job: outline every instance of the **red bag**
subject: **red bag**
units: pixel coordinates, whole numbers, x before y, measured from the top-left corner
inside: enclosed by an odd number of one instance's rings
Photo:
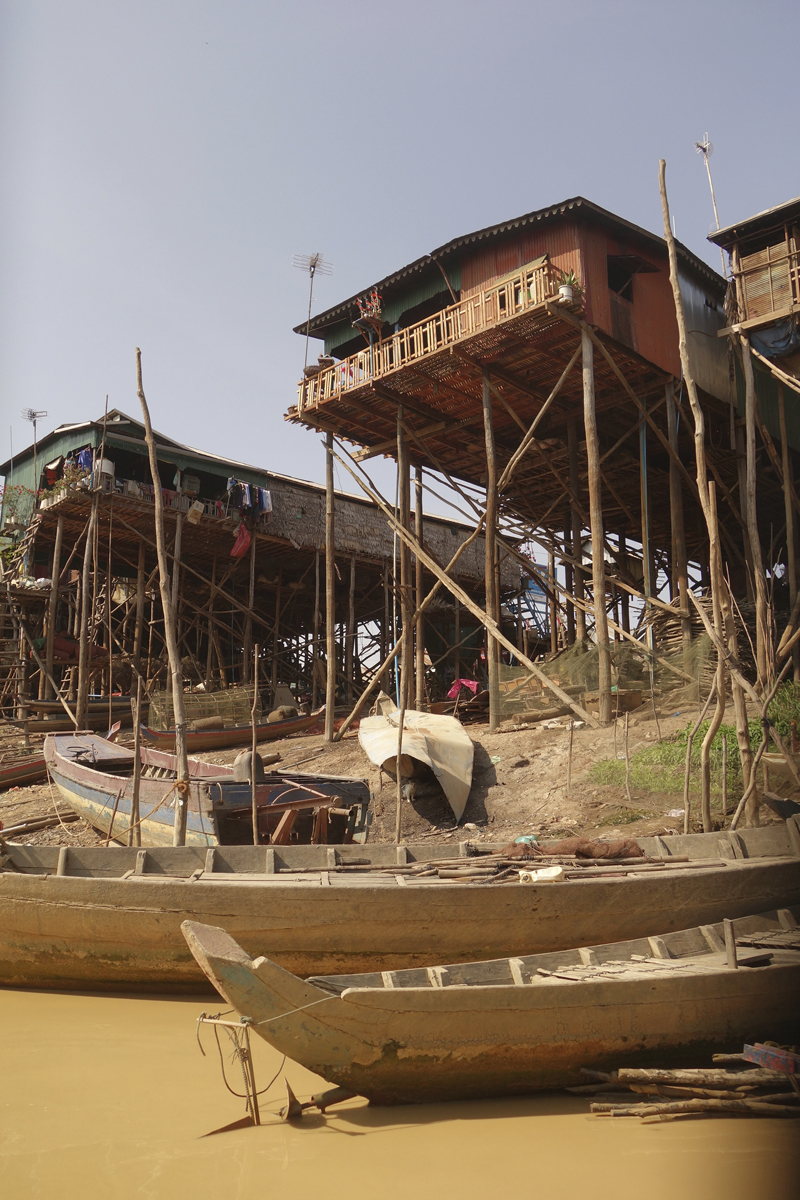
[[[251,536],[250,531],[240,522],[238,534],[231,552],[231,557],[239,558],[243,558],[249,549],[251,541]]]

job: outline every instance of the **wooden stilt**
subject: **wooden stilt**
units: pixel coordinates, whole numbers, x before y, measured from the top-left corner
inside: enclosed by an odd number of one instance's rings
[[[551,548],[548,555],[548,577],[552,587],[552,591],[548,606],[549,610],[550,642],[550,647],[551,653],[555,654],[558,649],[557,608],[555,584],[555,551]]]
[[[253,663],[253,697],[251,709],[251,750],[250,773],[251,795],[251,814],[253,845],[259,845],[257,801],[257,781],[258,773],[256,768],[257,752],[257,715],[259,692],[259,656],[260,648],[257,643],[254,648]]]
[[[252,614],[254,605],[256,568],[256,536],[253,529],[249,551],[248,608],[245,619],[242,671],[242,683],[248,683],[250,678],[250,668],[252,652],[252,643],[253,631]]]
[[[312,642],[312,664],[311,668],[312,682],[312,711],[316,711],[318,700],[317,664],[319,657],[320,598],[320,552],[318,548],[315,553],[315,591]]]
[[[143,693],[143,680],[141,674],[137,674],[136,695],[133,712],[134,730],[134,757],[131,808],[127,842],[128,846],[141,846],[141,833],[139,805],[141,774],[141,709]]]
[[[787,564],[787,571],[790,605],[793,610],[797,597],[797,573],[794,516],[794,507],[792,501],[792,494],[793,481],[786,420],[784,389],[782,382],[777,383],[778,394],[782,465],[782,477],[786,524]],[[793,671],[795,683],[800,683],[800,644],[796,644],[793,650]]]
[[[401,613],[403,636],[400,668],[402,708],[413,708],[415,692],[413,677],[413,648],[411,643],[412,631],[406,628],[411,624],[413,610],[411,553],[406,541],[402,539],[400,547],[400,573]],[[410,466],[406,437],[403,425],[403,409],[401,405],[398,409],[397,428],[397,468],[399,476],[399,520],[405,530],[410,529]]]
[[[577,424],[575,416],[570,416],[567,422],[570,489],[574,498],[580,497],[580,485],[578,465],[578,449]],[[582,643],[586,642],[586,621],[583,603],[585,598],[584,571],[576,565],[573,569],[574,583],[574,595],[578,603],[575,607],[575,640]],[[576,563],[582,563],[582,549],[581,545],[582,519],[579,511],[573,500],[571,507],[571,554]]]
[[[207,640],[206,663],[206,689],[210,688],[212,680],[212,657],[214,649],[214,591],[212,586],[209,595],[207,614]],[[212,569],[212,584],[216,583],[217,556],[215,552],[213,556]],[[218,667],[221,672],[221,663],[218,662]]]
[[[172,680],[173,709],[175,725],[176,780],[175,818],[173,838],[173,845],[185,845],[190,786],[189,779],[182,667],[177,642],[165,540],[162,497],[156,447],[142,381],[141,352],[136,348],[137,389],[144,418],[151,473],[154,489],[155,527],[159,566],[160,591],[164,617],[165,637]]]
[[[63,542],[64,522],[64,513],[59,513],[57,523],[51,574],[51,586],[48,607],[46,639],[46,664],[48,673],[52,678],[54,663],[54,640],[56,629],[59,599],[60,567]],[[46,698],[52,698],[53,690],[50,680],[46,678],[44,694]]]
[[[381,628],[380,645],[381,663],[386,657],[391,639],[390,616],[390,594],[388,565],[384,564],[382,576],[383,610],[383,619]],[[380,685],[383,691],[388,693],[390,684],[389,668],[387,668],[382,677]]]
[[[566,609],[566,622],[567,642],[570,646],[574,644],[576,635],[575,616],[575,606],[572,599],[574,584],[572,563],[564,562],[565,588],[567,594]],[[567,553],[571,556],[572,548],[572,525],[570,512],[568,513],[564,528],[564,545]]]
[[[145,547],[144,542],[140,540],[138,551],[137,576],[135,608],[134,642],[133,647],[133,663],[136,673],[141,671],[142,649],[144,628],[145,606]]]
[[[598,651],[598,713],[601,724],[608,724],[611,719],[611,666],[606,605],[605,567],[599,444],[596,421],[593,362],[593,344],[587,329],[582,329],[584,408],[584,424],[586,440],[592,552],[595,634]]]
[[[415,630],[416,666],[415,672],[416,680],[415,706],[418,711],[422,711],[426,708],[425,697],[425,617],[419,610],[424,598],[423,583],[423,564],[417,556],[415,562],[415,603],[418,613]],[[422,467],[417,467],[415,471],[415,534],[420,545],[424,544],[423,516],[423,486]]]
[[[91,585],[90,578],[94,545],[94,534],[97,522],[98,499],[99,493],[95,491],[92,498],[92,505],[84,552],[81,582],[81,597],[79,635],[79,661],[76,708],[76,714],[79,728],[85,729],[87,725],[89,680],[89,642]]]
[[[350,563],[349,591],[348,596],[348,615],[346,645],[345,672],[347,684],[347,702],[352,705],[354,697],[354,665],[357,634],[356,630],[355,607],[356,571],[356,556],[352,554]]]
[[[335,520],[333,454],[333,435],[329,432],[326,436],[326,543],[325,547],[326,561],[326,683],[325,742],[333,741],[336,686],[335,597]]]
[[[691,641],[691,620],[689,612],[688,587],[688,571],[682,484],[680,473],[675,460],[671,457],[669,471],[671,534],[671,576],[672,596],[678,598],[681,614],[681,623],[684,651],[688,651]],[[669,442],[677,456],[679,449],[678,413],[674,392],[674,381],[670,381],[665,386]]]
[[[495,566],[496,556],[497,498],[497,473],[493,417],[488,373],[484,372],[482,390],[486,459],[486,496],[484,537],[485,541],[485,566],[486,612],[492,621],[499,623],[496,600]],[[489,723],[490,731],[496,730],[500,722],[499,703],[499,669],[497,644],[487,629],[486,639],[488,684],[490,696],[489,707]]]
[[[461,678],[461,641],[460,604],[459,599],[455,596],[454,602],[455,642],[455,647],[454,678]]]
[[[279,657],[282,597],[282,566],[278,568],[273,635],[273,642],[270,683],[271,687],[272,702],[274,705],[277,686],[279,679]]]

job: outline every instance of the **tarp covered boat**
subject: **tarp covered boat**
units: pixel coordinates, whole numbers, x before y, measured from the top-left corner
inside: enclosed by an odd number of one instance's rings
[[[401,778],[414,778],[417,763],[430,768],[441,786],[457,820],[463,816],[471,787],[474,753],[474,745],[458,720],[449,716],[407,710],[404,715],[400,767]],[[358,733],[359,743],[371,762],[395,776],[398,750],[400,712],[387,697],[383,697],[382,712],[361,720]]]
[[[623,866],[556,883],[467,883],[439,878],[430,861],[481,862],[468,854],[470,844],[234,846],[130,848],[31,846],[9,844],[0,862],[0,982],[19,986],[193,991],[203,977],[179,932],[183,919],[225,927],[253,958],[263,954],[296,975],[395,970],[559,950],[649,935],[800,903],[800,827],[794,817],[789,823],[726,833],[636,839],[647,855],[664,859],[624,874]]]
[[[722,923],[623,942],[515,958],[364,975],[299,979],[265,957],[251,958],[226,931],[186,921],[182,929],[193,954],[222,997],[272,1046],[326,1080],[381,1104],[429,1102],[524,1093],[582,1083],[580,1067],[626,1067],[721,1049],[738,1049],[751,1033],[780,1042],[794,1042],[800,1033],[800,931],[797,908],[752,915],[732,923],[737,954],[731,964]]]

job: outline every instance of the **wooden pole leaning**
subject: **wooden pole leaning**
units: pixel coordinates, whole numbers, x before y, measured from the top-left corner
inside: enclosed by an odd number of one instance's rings
[[[156,446],[142,382],[141,350],[136,348],[137,390],[144,418],[145,432],[154,491],[155,529],[159,569],[159,580],[165,630],[165,637],[172,681],[173,712],[175,723],[176,779],[175,819],[173,837],[173,845],[185,845],[190,787],[189,778],[182,666],[176,638],[175,613],[173,607],[165,540],[163,505]]]
[[[418,712],[425,709],[425,625],[424,614],[420,611],[423,600],[423,565],[420,559],[415,557],[415,602],[416,608],[415,631],[415,667],[416,687],[415,706]],[[423,485],[422,468],[418,466],[415,470],[415,534],[419,545],[424,544],[423,514]]]
[[[325,556],[326,610],[326,701],[324,735],[325,742],[333,741],[336,686],[335,598],[335,516],[334,495],[333,434],[329,432],[326,436],[326,533]]]
[[[63,544],[64,518],[63,513],[59,513],[57,523],[51,575],[51,587],[48,605],[45,660],[48,674],[50,678],[45,677],[44,697],[50,698],[54,695],[53,686],[50,681],[53,675],[54,659],[54,643],[59,599],[60,583],[60,564]]]
[[[684,380],[694,421],[694,438],[697,492],[707,528],[710,545],[716,542],[718,533],[711,507],[705,446],[705,419],[692,372],[688,351],[687,333],[679,275],[676,245],[671,225],[666,185],[666,162],[662,159],[659,163],[659,181],[665,237],[669,252],[670,275],[679,334],[679,351]],[[732,691],[736,720],[737,740],[741,761],[745,791],[749,788],[752,757],[748,720],[742,682],[737,673],[731,671]],[[729,658],[737,655],[737,636],[734,622],[730,618],[726,623],[727,651]],[[689,598],[694,601],[699,614],[706,616],[689,591]]]
[[[482,394],[486,458],[485,554],[485,581],[486,597],[485,606],[487,615],[497,624],[499,617],[496,602],[495,571],[497,518],[497,468],[491,396],[488,372],[483,372]],[[489,698],[489,727],[492,732],[497,729],[499,722],[499,678],[498,647],[496,641],[487,632],[486,645]]]
[[[586,440],[590,513],[590,525],[593,551],[592,556],[595,634],[598,651],[598,702],[600,723],[605,725],[611,721],[611,665],[606,604],[604,537],[598,439],[595,404],[593,357],[593,344],[587,329],[582,330],[584,404],[584,423]]]

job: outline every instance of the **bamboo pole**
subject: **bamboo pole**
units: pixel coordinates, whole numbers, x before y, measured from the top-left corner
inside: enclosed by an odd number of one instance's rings
[[[415,601],[417,612],[415,626],[416,670],[416,687],[415,706],[418,712],[425,709],[425,622],[423,613],[419,611],[423,601],[423,565],[420,559],[415,557]],[[415,470],[415,533],[419,545],[424,545],[423,508],[423,483],[422,468],[418,466]]]
[[[596,421],[592,341],[587,330],[582,328],[583,377],[584,391],[584,423],[586,440],[591,528],[595,630],[598,653],[598,702],[600,723],[604,725],[611,721],[611,667],[606,599],[603,516],[599,460],[599,443]]]
[[[213,586],[209,593],[209,599],[207,613],[207,620],[208,624],[207,633],[206,666],[206,689],[210,688],[212,679],[212,667],[214,647],[213,636],[213,631],[214,614],[213,610],[214,600]],[[212,584],[216,579],[217,557],[216,552],[213,556],[212,569]],[[221,664],[217,664],[221,669]]]
[[[777,384],[781,441],[782,479],[786,525],[787,555],[787,569],[790,603],[793,610],[797,599],[798,590],[797,583],[796,548],[794,522],[794,507],[792,499],[793,484],[786,419],[784,388],[781,382]],[[800,683],[800,646],[796,645],[793,650],[793,670],[795,683]]]
[[[665,176],[666,165],[663,159],[659,162],[659,181],[665,236],[669,252],[670,275],[679,334],[679,351],[684,380],[694,420],[694,437],[696,472],[696,487],[708,533],[712,557],[715,552],[717,537],[716,523],[711,512],[705,445],[705,421],[689,359],[686,327],[680,283],[676,248],[671,226]],[[741,679],[732,672],[732,691],[736,720],[737,738],[746,790],[749,785],[749,772],[752,759],[747,715]],[[729,657],[736,657],[736,631],[732,616],[726,620],[727,652]],[[689,591],[689,596],[705,621],[705,614]]]
[[[461,615],[460,610],[460,601],[455,596],[454,603],[455,641],[455,679],[461,678],[461,655],[460,651],[461,647],[460,620]]]
[[[488,373],[483,371],[482,393],[486,462],[485,549],[485,565],[486,613],[494,622],[499,623],[499,613],[496,600],[496,573],[497,491],[497,470],[492,405]],[[486,642],[488,684],[490,696],[489,703],[489,727],[491,732],[497,729],[499,722],[499,669],[497,643],[487,633]]]
[[[257,750],[257,728],[256,719],[259,691],[259,654],[260,648],[257,643],[254,647],[253,674],[253,697],[251,709],[251,749],[250,772],[251,796],[251,810],[253,845],[259,845],[257,802],[257,772],[256,768]]]
[[[144,418],[146,440],[154,489],[155,529],[159,568],[160,589],[165,629],[165,637],[172,681],[173,710],[175,722],[176,791],[173,845],[185,845],[190,786],[189,777],[182,667],[177,644],[174,612],[171,601],[170,579],[165,542],[163,504],[156,446],[142,382],[141,351],[136,347],[137,390]]]
[[[575,640],[580,643],[586,643],[586,617],[583,602],[585,598],[584,572],[581,565],[583,560],[581,543],[582,521],[576,501],[580,493],[580,487],[578,467],[578,453],[577,422],[575,416],[570,416],[567,421],[570,490],[573,497],[570,510],[571,516],[571,550],[573,559],[575,609]]]
[[[721,739],[722,743],[722,765],[721,782],[722,804],[722,814],[724,820],[727,816],[727,807],[728,793],[727,784],[728,760],[727,735],[723,734]]]
[[[556,653],[558,649],[557,606],[555,587],[553,589],[549,602],[550,648],[552,654]],[[552,548],[548,554],[548,575],[551,582],[555,585],[555,573],[556,569],[555,552]]]
[[[715,688],[717,701],[716,708],[701,746],[701,815],[704,833],[712,832],[711,805],[710,756],[711,746],[724,717],[726,694],[725,690],[726,684],[724,657],[718,652]],[[721,641],[723,633],[722,626],[721,597],[724,585],[718,539],[715,539],[711,557],[712,587],[712,597],[717,598],[713,605],[713,614],[715,633]],[[716,488],[714,481],[709,481],[709,499],[713,523],[717,525]]]
[[[63,513],[59,513],[58,517],[53,555],[51,578],[51,586],[48,607],[45,661],[49,678],[45,677],[45,685],[44,695],[47,699],[54,695],[52,681],[54,660],[54,645],[60,588],[60,564],[63,544],[64,518]]]
[[[325,547],[326,561],[326,700],[324,737],[326,742],[332,742],[334,733],[334,716],[336,689],[335,595],[335,518],[333,452],[333,434],[329,432],[326,436],[326,543]]]
[[[145,606],[145,556],[146,552],[144,542],[140,539],[138,551],[134,637],[133,656],[133,663],[137,672],[141,670],[141,664]]]
[[[248,684],[250,676],[250,665],[252,649],[253,628],[252,615],[254,606],[256,565],[256,533],[253,529],[249,550],[248,604],[248,610],[245,617],[245,624],[243,644],[242,681]]]

